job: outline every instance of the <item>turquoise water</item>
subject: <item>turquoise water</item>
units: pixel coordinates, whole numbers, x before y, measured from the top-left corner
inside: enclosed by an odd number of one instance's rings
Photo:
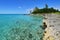
[[[1,13],[0,18],[0,40],[42,40],[43,36],[43,34],[44,30],[39,26],[42,25],[43,21],[43,17],[41,16],[34,16],[26,15],[22,15],[14,14],[16,15],[10,14],[11,15],[6,14],[2,15]]]

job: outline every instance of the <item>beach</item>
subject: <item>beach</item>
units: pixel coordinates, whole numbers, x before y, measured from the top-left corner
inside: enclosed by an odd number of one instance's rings
[[[43,40],[60,40],[60,15],[58,14],[46,14],[45,13],[43,22],[46,22],[47,26],[47,28],[45,30],[44,36]],[[46,18],[46,19],[45,20],[45,18]]]

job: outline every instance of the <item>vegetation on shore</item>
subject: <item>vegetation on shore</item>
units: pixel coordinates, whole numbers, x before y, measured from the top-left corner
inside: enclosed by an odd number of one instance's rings
[[[34,8],[32,12],[30,10],[30,13],[35,14],[46,13],[56,13],[56,12],[60,13],[60,11],[57,9],[52,8],[54,7],[49,8],[47,4],[46,4],[44,8],[41,9],[37,7]]]

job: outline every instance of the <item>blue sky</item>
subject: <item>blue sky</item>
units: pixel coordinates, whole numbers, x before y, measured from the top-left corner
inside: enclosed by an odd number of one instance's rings
[[[46,5],[44,4],[48,4],[49,7],[53,7],[60,10],[60,0],[0,0],[0,14],[20,14],[29,13],[29,11],[33,9],[33,8],[37,6],[37,7],[42,8]]]

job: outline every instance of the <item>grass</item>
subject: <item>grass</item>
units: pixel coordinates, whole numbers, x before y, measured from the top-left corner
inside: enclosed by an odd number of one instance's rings
[[[54,12],[56,13],[51,13],[54,14],[60,14],[60,12]]]

